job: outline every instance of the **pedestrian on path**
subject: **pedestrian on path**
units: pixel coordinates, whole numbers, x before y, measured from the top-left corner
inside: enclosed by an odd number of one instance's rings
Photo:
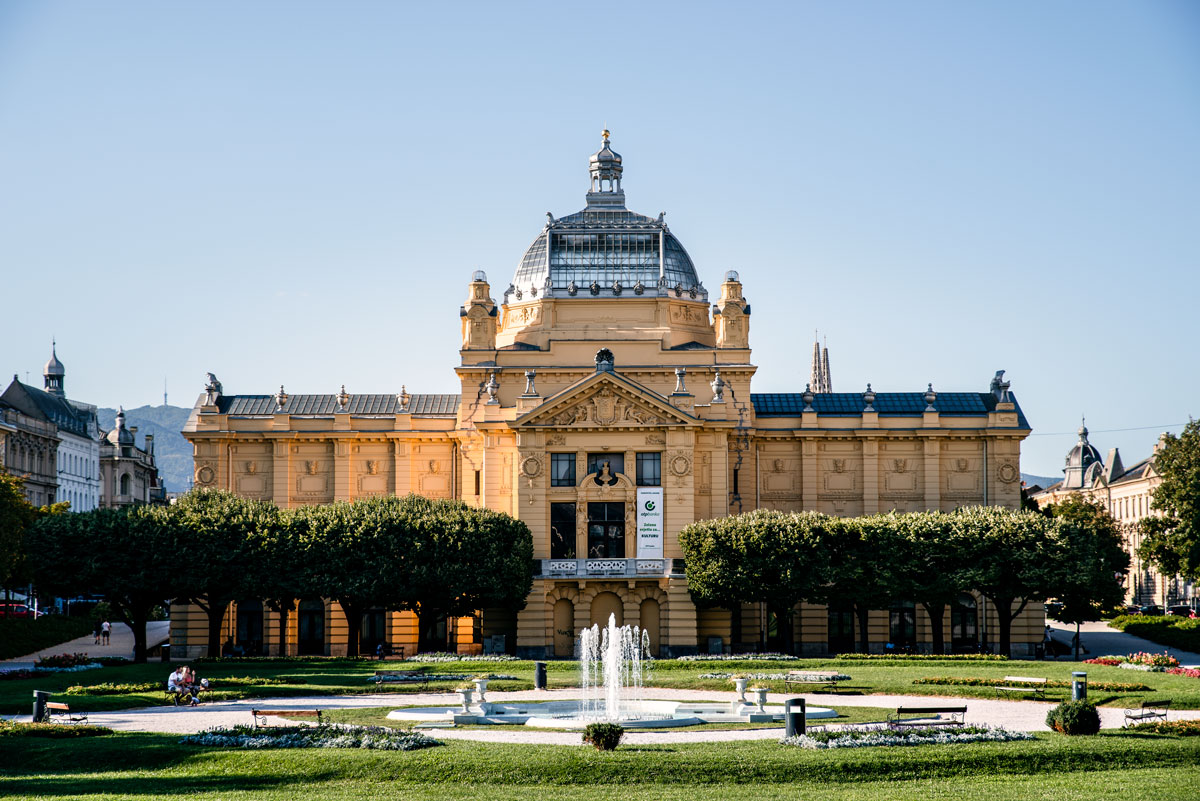
[[[93,637],[94,635],[94,645],[100,645],[102,636],[101,627],[101,621],[97,619],[94,624]]]
[[[111,626],[110,622],[106,619],[101,624],[103,643],[106,646],[110,644]]]

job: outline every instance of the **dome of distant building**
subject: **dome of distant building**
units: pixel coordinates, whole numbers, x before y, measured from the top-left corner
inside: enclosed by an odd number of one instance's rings
[[[119,409],[116,419],[116,423],[115,428],[106,434],[105,439],[112,445],[134,445],[134,435],[125,425],[125,416],[123,409]]]
[[[657,219],[627,210],[621,180],[623,169],[621,156],[612,150],[605,130],[602,149],[590,157],[591,190],[587,193],[587,206],[582,211],[557,219],[548,214],[549,222],[527,250],[505,295],[505,303],[549,295],[560,297],[668,296],[708,299],[684,245],[670,232],[661,213]]]
[[[56,352],[56,347],[52,347],[52,356],[44,366],[43,377],[49,377],[54,376],[61,377],[65,376],[65,367],[57,357]]]
[[[1090,485],[1095,476],[1103,467],[1103,462],[1099,452],[1088,440],[1088,430],[1084,424],[1078,429],[1079,440],[1067,455],[1065,462],[1063,489],[1077,489]]]

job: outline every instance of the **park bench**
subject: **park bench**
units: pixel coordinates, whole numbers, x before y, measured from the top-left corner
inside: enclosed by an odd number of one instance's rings
[[[375,681],[378,683],[388,682],[409,683],[420,683],[427,688],[430,677],[427,673],[417,670],[397,671],[399,670],[384,670],[380,671],[375,671]]]
[[[1124,709],[1125,726],[1142,722],[1157,720],[1166,721],[1171,700],[1159,700],[1142,702],[1139,708],[1129,709]]]
[[[68,722],[75,723],[86,723],[88,719],[88,712],[72,712],[68,704],[55,702],[48,702],[46,705],[46,722],[55,722],[56,718],[60,719],[65,718]]]
[[[272,716],[292,718],[295,717],[311,717],[316,719],[318,725],[322,724],[322,711],[314,709],[310,710],[278,709],[274,710],[251,709],[255,728],[264,727],[268,726],[268,718]]]
[[[899,707],[894,714],[888,715],[887,721],[889,728],[894,729],[939,726],[963,726],[967,706],[960,707]]]
[[[1044,699],[1047,679],[1039,677],[1013,676],[1006,676],[1002,679],[1007,685],[996,687],[997,697],[1002,694],[1023,693],[1031,694],[1036,697]]]
[[[837,684],[840,673],[836,671],[813,671],[791,670],[784,679],[785,692],[794,687],[817,685],[835,693],[837,692]]]

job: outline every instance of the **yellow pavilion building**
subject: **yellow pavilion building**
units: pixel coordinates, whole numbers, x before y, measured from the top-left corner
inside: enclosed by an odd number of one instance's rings
[[[983,392],[831,392],[827,351],[813,367],[817,387],[786,394],[754,394],[750,341],[751,306],[737,272],[726,271],[717,296],[711,299],[689,255],[663,220],[626,209],[621,162],[605,131],[603,147],[589,159],[591,185],[583,211],[546,221],[497,303],[485,272],[474,273],[458,315],[463,339],[457,368],[461,394],[408,393],[357,395],[228,394],[212,374],[182,433],[194,446],[195,483],[295,507],[391,493],[456,499],[516,515],[533,531],[535,558],[533,589],[523,609],[483,609],[476,616],[442,621],[434,635],[459,652],[505,651],[529,658],[571,657],[579,628],[615,617],[649,630],[653,651],[662,656],[777,647],[776,615],[755,604],[740,611],[698,608],[690,596],[677,534],[693,521],[764,508],[850,515],[992,504],[1014,509],[1020,506],[1020,443],[1031,429],[1001,372]],[[325,598],[300,599],[285,631],[287,653],[338,654],[346,651],[346,625],[339,607]],[[796,648],[811,655],[854,650],[854,621],[850,611],[805,605],[794,619]],[[872,614],[868,633],[873,651],[892,645],[929,650],[928,622],[921,607],[902,604]],[[253,597],[234,604],[227,617],[227,638],[248,650],[277,652],[279,618]],[[966,595],[946,615],[947,647],[974,650],[998,626],[976,595]],[[383,641],[394,651],[413,651],[417,638],[415,615],[383,609],[367,613],[360,646],[368,652]],[[205,618],[196,607],[172,608],[171,646],[192,657],[206,650]],[[1013,653],[1031,652],[1043,635],[1043,608],[1033,604],[1013,626]]]

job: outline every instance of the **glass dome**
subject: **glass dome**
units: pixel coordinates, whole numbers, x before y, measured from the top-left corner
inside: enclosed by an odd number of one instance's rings
[[[545,296],[671,296],[707,300],[707,294],[684,247],[668,228],[661,215],[656,219],[625,209],[619,169],[620,156],[610,150],[606,130],[603,149],[591,159],[592,188],[587,194],[588,205],[582,211],[557,219],[550,216],[548,224],[528,248],[505,295],[505,303]]]

